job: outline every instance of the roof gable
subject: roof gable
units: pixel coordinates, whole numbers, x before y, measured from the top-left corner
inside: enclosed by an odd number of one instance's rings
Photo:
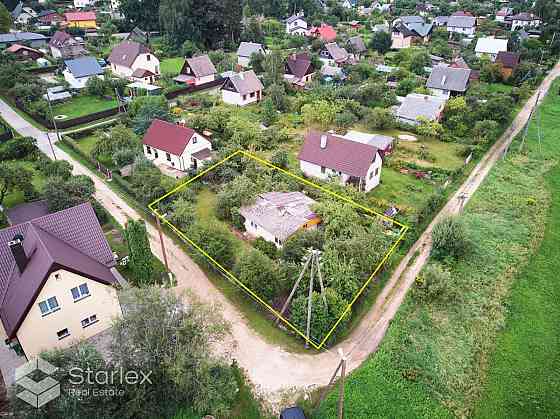
[[[471,71],[470,69],[460,68],[455,68],[444,65],[438,65],[433,68],[426,85],[429,88],[453,91],[458,92],[462,92],[466,91]]]
[[[300,79],[307,75],[311,74],[315,71],[310,58],[307,53],[300,53],[302,54],[292,55],[287,59],[286,68],[287,74],[291,74],[295,76]]]
[[[173,123],[157,119],[154,119],[143,138],[143,144],[169,153],[178,156],[182,155],[186,147],[195,133],[193,129]]]
[[[304,143],[298,155],[298,159],[337,171],[353,176],[362,177],[366,176],[368,169],[376,158],[378,151],[376,147],[343,138],[332,134],[310,131],[305,137]],[[321,135],[327,136],[327,143],[325,148],[321,148]]]
[[[113,48],[109,57],[108,60],[111,64],[115,64],[123,66],[129,68],[131,68],[135,61],[137,57],[141,54],[146,54],[151,52],[145,45],[134,41],[128,40],[124,40]]]
[[[103,74],[103,70],[96,59],[93,57],[81,57],[73,59],[64,61],[65,65],[72,75],[77,78]]]
[[[243,72],[234,74],[228,77],[224,85],[227,84],[233,88],[237,92],[242,95],[251,93],[256,92],[264,88],[261,82],[256,75],[253,70]]]
[[[215,67],[207,55],[201,55],[203,56],[194,57],[186,59],[185,63],[184,63],[180,74],[189,74],[186,72],[187,68],[190,68],[195,77],[203,77],[216,74],[217,72]]]
[[[258,43],[248,42],[241,42],[239,46],[237,51],[237,55],[240,57],[245,57],[249,58],[253,54],[264,53],[264,49],[262,44]]]

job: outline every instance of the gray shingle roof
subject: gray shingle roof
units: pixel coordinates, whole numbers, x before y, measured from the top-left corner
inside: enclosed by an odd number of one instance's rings
[[[229,77],[229,79],[232,83],[234,87],[239,94],[243,95],[255,92],[263,89],[264,88],[261,82],[256,75],[253,70],[249,70],[241,73],[237,73]]]
[[[430,88],[453,91],[456,92],[462,92],[466,91],[471,71],[470,69],[454,68],[443,65],[439,65],[434,67],[427,82],[426,86]]]
[[[0,34],[0,43],[16,42],[23,41],[29,41],[46,40],[45,36],[41,34],[29,32],[15,32],[13,33],[6,33]]]
[[[471,28],[475,26],[476,24],[476,18],[471,16],[452,16],[448,18],[447,26],[450,27]]]
[[[269,192],[260,195],[257,199],[254,205],[241,207],[239,211],[243,217],[254,222],[271,234],[283,241],[298,230],[309,221],[317,216],[310,208],[317,202],[300,192]]]
[[[417,120],[418,117],[424,117],[430,120],[434,120],[439,112],[440,112],[446,101],[444,98],[433,96],[412,93],[406,96],[404,100],[396,112],[397,117],[409,120],[412,122]]]
[[[65,65],[75,78],[86,77],[96,75],[101,75],[104,73],[103,70],[96,59],[90,56],[88,57],[82,57],[70,60],[64,60]]]
[[[241,42],[238,48],[237,52],[237,56],[250,58],[252,54],[257,53],[264,53],[264,49],[262,45],[263,44],[248,42]]]
[[[350,37],[347,42],[351,48],[354,52],[361,53],[367,51],[367,49],[363,40],[360,36],[353,36],[355,37]]]
[[[121,65],[130,69],[137,57],[141,54],[149,53],[150,51],[146,46],[140,43],[134,41],[126,40],[120,43],[112,49],[111,53],[108,59],[109,63]]]
[[[186,59],[186,61],[181,72],[183,74],[187,74],[182,71],[185,69],[185,65],[189,66],[196,77],[202,77],[215,74],[217,73],[216,69],[207,54],[202,56],[194,57]]]
[[[345,49],[339,46],[336,42],[332,42],[332,43],[325,44],[325,48],[330,56],[332,57],[332,59],[338,62],[341,61],[347,60],[349,55],[348,53]]]

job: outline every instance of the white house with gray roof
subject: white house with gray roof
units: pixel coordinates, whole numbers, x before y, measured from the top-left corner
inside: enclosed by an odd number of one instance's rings
[[[441,96],[434,96],[412,93],[406,96],[402,101],[400,105],[395,112],[395,116],[398,122],[415,126],[419,124],[419,118],[425,118],[430,121],[439,121],[442,115],[447,99]]]
[[[470,37],[474,36],[476,28],[476,18],[472,16],[450,16],[447,22],[447,32],[451,34],[452,33],[456,33]]]
[[[433,68],[426,84],[426,86],[432,93],[435,96],[447,98],[452,95],[456,95],[463,94],[467,89],[471,72],[471,69],[459,68],[455,68],[444,65],[438,65]]]
[[[248,67],[252,54],[265,54],[265,50],[262,44],[258,43],[248,42],[241,42],[237,50],[238,64],[243,67]]]
[[[286,33],[290,35],[299,35],[303,36],[307,35],[308,25],[304,17],[304,12],[299,13],[291,16],[286,20]]]
[[[259,102],[262,98],[262,93],[264,88],[261,82],[256,75],[253,70],[230,74],[221,88],[222,96],[222,100],[226,103],[239,106],[244,106],[253,103]]]
[[[63,70],[63,76],[72,88],[77,89],[85,88],[88,80],[92,77],[104,78],[103,77],[104,72],[95,57],[87,56],[64,61],[65,70]]]
[[[479,57],[485,56],[489,57],[492,62],[495,61],[499,52],[506,52],[508,47],[508,39],[497,39],[493,37],[485,37],[478,39],[475,49],[476,56]]]
[[[267,241],[275,244],[278,248],[282,247],[283,243],[292,235],[300,230],[315,229],[320,220],[317,215],[313,212],[312,207],[317,202],[300,192],[270,192],[259,195],[254,205],[241,207],[238,212],[245,218],[244,225],[245,229],[248,235],[252,237],[260,237]]]

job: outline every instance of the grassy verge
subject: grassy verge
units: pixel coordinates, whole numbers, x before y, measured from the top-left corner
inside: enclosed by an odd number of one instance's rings
[[[346,416],[354,418],[392,417],[417,417],[434,418],[471,416],[475,412],[481,418],[510,417],[556,417],[559,413],[557,392],[559,380],[558,297],[560,291],[552,273],[558,272],[558,249],[558,168],[560,149],[555,133],[560,127],[560,98],[551,94],[546,100],[543,116],[544,139],[542,157],[536,144],[536,126],[532,126],[528,142],[531,152],[519,154],[515,143],[506,161],[499,163],[469,203],[464,214],[468,235],[474,246],[473,252],[463,260],[448,264],[453,279],[446,300],[427,303],[415,297],[414,289],[407,298],[393,322],[378,352],[351,375],[346,388]],[[336,418],[336,390],[329,395],[315,418]],[[547,235],[539,249],[546,225]],[[488,385],[484,387],[487,369],[489,373]],[[557,91],[559,82],[550,91]],[[552,198],[557,200],[551,208]],[[514,283],[513,294],[508,297]],[[543,182],[544,174],[549,182]]]
[[[527,267],[518,275],[508,303],[508,314],[504,331],[499,335],[494,353],[490,358],[487,383],[483,391],[484,395],[477,405],[474,416],[478,418],[499,418],[558,417],[560,413],[560,335],[558,326],[560,322],[560,285],[557,280],[560,269],[560,180],[560,165],[557,161],[555,168],[544,176],[545,184],[553,198],[546,222],[544,239]],[[544,149],[545,155],[556,155],[556,161],[560,152],[560,145],[554,139],[560,126],[560,101],[557,96],[553,100],[550,96],[542,109],[545,140]],[[535,145],[537,140],[534,128],[528,137],[534,159],[538,149]],[[556,83],[554,92],[560,83]]]
[[[116,99],[109,100],[94,96],[79,95],[68,101],[57,105],[52,105],[53,115],[64,115],[69,119],[75,118],[110,109],[117,107],[118,103]]]

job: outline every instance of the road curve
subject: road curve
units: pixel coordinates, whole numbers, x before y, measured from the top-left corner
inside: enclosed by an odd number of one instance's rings
[[[189,288],[204,301],[221,304],[224,315],[232,324],[232,344],[228,348],[228,352],[248,373],[251,380],[262,394],[271,395],[281,390],[296,388],[301,389],[326,384],[339,362],[337,348],[350,355],[347,369],[350,371],[359,366],[379,345],[391,321],[404,299],[415,278],[428,259],[431,247],[431,232],[435,224],[447,215],[457,214],[460,210],[458,195],[466,194],[467,202],[502,155],[513,139],[521,130],[527,121],[536,98],[536,92],[527,102],[511,125],[477,165],[468,178],[439,213],[398,265],[375,304],[345,341],[330,350],[315,354],[294,354],[268,343],[251,329],[246,320],[209,280],[196,264],[168,237],[164,237],[170,268],[176,274],[178,282],[176,290],[179,294]],[[104,180],[55,146],[56,157],[70,162],[74,167],[74,174],[85,174],[93,179],[96,189],[95,198],[123,225],[128,218],[137,219],[142,217],[108,187]],[[22,118],[0,99],[0,115],[20,134],[36,138],[39,148],[52,159],[52,155],[46,133],[34,127]],[[545,96],[552,82],[560,73],[559,62],[544,80],[539,88],[541,99]],[[148,224],[148,231],[153,252],[162,260],[161,250],[156,229]],[[413,261],[416,251],[420,252]]]

